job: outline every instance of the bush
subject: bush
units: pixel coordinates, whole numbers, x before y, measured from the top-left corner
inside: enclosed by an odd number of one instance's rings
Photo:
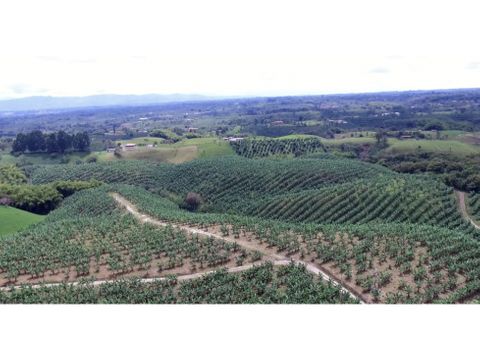
[[[196,211],[200,208],[203,203],[203,200],[200,194],[192,192],[189,192],[186,196],[182,207],[189,211]]]
[[[87,163],[96,163],[98,159],[97,156],[93,155],[89,157],[86,160]]]
[[[27,179],[25,175],[20,169],[13,165],[1,165],[0,168],[0,183],[13,184],[20,184],[25,183]]]

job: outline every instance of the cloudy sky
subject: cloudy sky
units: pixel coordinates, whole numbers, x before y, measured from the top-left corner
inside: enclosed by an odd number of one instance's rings
[[[12,98],[36,95],[83,95],[107,93],[130,94],[155,93],[194,93],[211,95],[284,95],[418,89],[480,87],[480,58],[478,8],[474,1],[377,0],[277,1],[248,0],[236,1],[198,0],[150,1],[62,0],[7,0],[0,3],[0,98]]]

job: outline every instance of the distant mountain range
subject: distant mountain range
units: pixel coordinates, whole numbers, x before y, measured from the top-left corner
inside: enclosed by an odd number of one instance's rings
[[[0,100],[0,112],[27,111],[31,111],[48,110],[93,107],[120,106],[130,106],[156,104],[176,102],[202,101],[220,99],[220,97],[213,97],[191,94],[173,94],[167,95],[150,94],[146,95],[96,95],[80,97],[66,97],[36,96],[16,99]]]

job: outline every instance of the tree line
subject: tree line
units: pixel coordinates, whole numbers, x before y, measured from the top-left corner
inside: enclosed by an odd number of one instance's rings
[[[74,134],[69,134],[63,131],[54,132],[45,134],[38,130],[27,133],[18,133],[12,145],[12,153],[20,153],[29,152],[33,153],[37,152],[58,153],[64,153],[70,150],[83,152],[89,150],[90,144],[90,139],[87,132],[81,132]]]

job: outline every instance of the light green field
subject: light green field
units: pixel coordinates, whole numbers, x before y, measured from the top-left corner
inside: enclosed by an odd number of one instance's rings
[[[286,139],[304,139],[315,138],[319,138],[318,136],[305,134],[290,134],[292,135],[288,135],[276,138],[275,139],[283,140]]]
[[[332,145],[351,144],[368,144],[373,143],[376,141],[374,138],[368,137],[346,137],[344,138],[339,138],[331,139],[321,138],[321,141],[328,145]]]
[[[122,156],[121,159],[149,160],[159,162],[166,162],[176,164],[191,161],[198,158],[202,158],[229,155],[234,155],[235,153],[228,142],[214,137],[187,139],[171,144],[162,144],[161,139],[155,138],[142,137],[121,141],[120,142],[124,144],[128,143],[141,144],[153,144],[157,141],[156,148],[151,148],[140,146],[134,149],[121,152]],[[96,154],[98,161],[109,161],[117,159],[112,153],[101,152]]]
[[[392,153],[413,152],[426,152],[450,154],[463,155],[476,154],[480,154],[480,147],[453,140],[408,140],[388,139],[389,147],[384,151]]]
[[[25,228],[32,224],[40,222],[45,216],[38,215],[14,208],[2,206],[0,206],[0,235],[10,234]]]

